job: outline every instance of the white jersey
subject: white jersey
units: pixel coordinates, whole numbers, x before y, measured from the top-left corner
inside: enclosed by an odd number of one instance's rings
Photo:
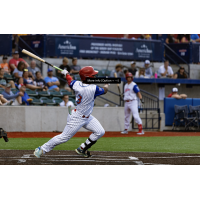
[[[126,83],[124,87],[124,100],[132,100],[137,99],[137,93],[140,91],[136,83],[134,82],[129,83],[131,84]]]
[[[104,94],[104,89],[92,84],[85,84],[80,81],[73,80],[70,84],[70,87],[75,91],[76,99],[77,106],[76,107],[77,111],[81,113],[82,115],[89,116],[92,112],[94,105],[94,101],[97,95],[98,96]]]
[[[74,107],[74,105],[72,101],[68,101],[66,105],[67,108],[69,106]],[[65,102],[63,100],[60,104],[60,106],[65,107]]]

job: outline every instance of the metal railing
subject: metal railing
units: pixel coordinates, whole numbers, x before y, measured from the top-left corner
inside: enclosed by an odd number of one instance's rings
[[[190,67],[189,63],[188,63],[180,56],[172,49],[165,43],[164,42],[164,46],[168,49],[175,55],[179,58],[186,64],[187,64],[188,68],[188,73],[187,71],[188,77],[189,79],[190,77]],[[164,55],[168,57],[179,67],[181,66],[176,62],[167,54]]]
[[[146,115],[143,117],[141,117],[141,119],[143,122],[143,129],[160,129],[160,119],[161,121],[160,113],[159,102],[159,98],[156,96],[152,94],[147,92],[147,91],[140,89],[141,95],[142,93],[142,97],[144,100],[144,104],[143,106],[138,98],[138,111],[139,113],[143,113]],[[132,117],[132,129],[138,129],[138,127],[135,127],[134,124],[134,120]]]

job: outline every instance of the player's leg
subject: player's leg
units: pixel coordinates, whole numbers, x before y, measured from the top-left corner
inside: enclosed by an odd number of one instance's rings
[[[128,105],[129,105],[129,103],[125,103],[124,112],[125,116],[125,120],[124,131],[121,132],[121,134],[128,134],[129,124],[130,126],[130,120],[129,122],[130,119],[131,111]]]
[[[89,117],[88,121],[83,127],[88,130],[92,132],[92,133],[89,137],[85,142],[86,143],[82,143],[79,148],[75,150],[77,153],[83,155],[84,157],[88,157],[91,156],[89,152],[87,150],[93,146],[97,141],[100,138],[105,134],[105,130],[104,129],[100,123],[94,116],[90,115],[90,119]]]
[[[67,124],[64,129],[62,133],[54,137],[40,147],[36,148],[34,155],[39,158],[42,155],[40,154],[44,154],[50,151],[56,146],[58,145],[66,142],[75,135],[78,130],[84,125],[85,121],[81,118],[76,113],[72,113],[72,115],[68,115],[67,122]]]
[[[139,115],[138,108],[138,104],[137,100],[135,100],[131,102],[130,107],[131,110],[135,121],[138,125],[139,132],[136,134],[140,135],[143,135],[144,133],[142,125],[142,121]]]

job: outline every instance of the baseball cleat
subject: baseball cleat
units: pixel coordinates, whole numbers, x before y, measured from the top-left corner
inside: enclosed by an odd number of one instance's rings
[[[120,133],[122,134],[128,134],[128,132],[129,131],[125,130]]]
[[[34,154],[37,158],[41,158],[39,157],[41,156],[43,152],[41,148],[42,147],[39,147],[35,149]]]
[[[76,150],[75,148],[75,152],[78,154],[83,156],[87,158],[90,157],[91,157],[91,155],[89,151],[84,152],[79,146]]]
[[[142,132],[138,132],[137,135],[144,135],[144,131],[142,129]]]

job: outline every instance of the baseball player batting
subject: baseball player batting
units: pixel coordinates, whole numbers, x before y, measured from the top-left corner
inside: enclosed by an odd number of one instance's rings
[[[98,139],[102,137],[105,133],[105,131],[98,120],[93,116],[91,115],[94,105],[94,101],[97,96],[102,95],[107,93],[108,89],[108,84],[106,84],[101,88],[95,85],[91,84],[86,84],[86,78],[95,78],[95,75],[99,72],[94,70],[92,66],[88,66],[83,68],[79,71],[80,78],[81,76],[81,81],[73,80],[68,71],[64,69],[61,73],[65,75],[68,83],[71,89],[75,91],[77,107],[71,111],[67,118],[67,124],[64,129],[62,133],[54,137],[46,143],[39,147],[35,149],[34,154],[36,157],[40,158],[41,155],[51,151],[54,147],[58,145],[66,142],[75,135],[80,128],[83,127],[92,133],[87,140],[78,147],[75,151],[78,154],[84,157],[90,157],[91,155],[88,149],[97,142]]]
[[[143,135],[144,133],[144,132],[142,128],[142,121],[139,115],[138,110],[138,105],[137,96],[138,96],[142,104],[145,102],[142,100],[142,96],[140,92],[139,88],[135,82],[133,82],[133,76],[131,73],[127,73],[126,76],[127,83],[125,84],[124,89],[124,98],[125,104],[124,108],[125,114],[125,130],[120,133],[123,134],[128,134],[128,132],[130,121],[129,122],[131,113],[131,111],[135,120],[135,121],[138,125],[139,132],[136,134],[140,135]]]

